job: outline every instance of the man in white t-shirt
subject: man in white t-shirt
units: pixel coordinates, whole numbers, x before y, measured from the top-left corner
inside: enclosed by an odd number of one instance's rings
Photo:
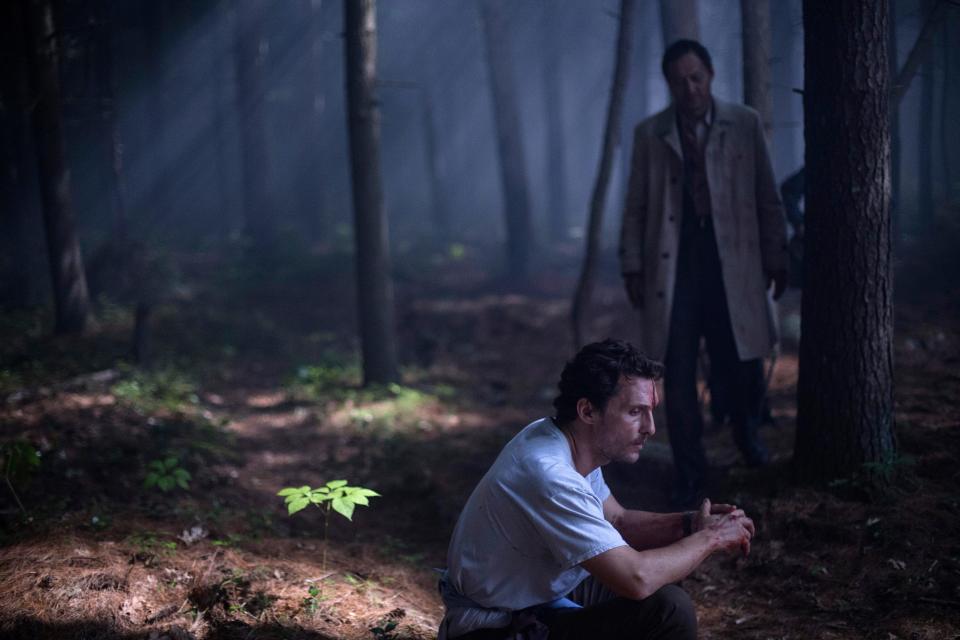
[[[653,411],[660,401],[656,381],[662,377],[662,365],[645,357],[627,342],[608,340],[587,345],[563,368],[554,405],[558,415],[532,422],[508,443],[470,497],[454,529],[440,590],[447,610],[439,632],[439,640],[458,638],[465,640],[615,638],[696,638],[696,616],[688,595],[674,584],[689,574],[716,550],[748,553],[754,529],[751,519],[733,505],[712,505],[706,499],[698,512],[662,514],[624,509],[610,493],[599,467],[612,461],[636,462],[645,441],[655,433]]]

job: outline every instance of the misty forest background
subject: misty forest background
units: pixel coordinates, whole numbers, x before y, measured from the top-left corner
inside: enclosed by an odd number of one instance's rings
[[[680,37],[698,38],[713,55],[715,97],[750,104],[762,115],[778,184],[806,166],[803,229],[793,223],[794,284],[779,305],[782,345],[767,361],[772,465],[744,469],[718,414],[706,436],[714,497],[744,505],[761,527],[751,558],[712,560],[684,583],[697,602],[703,637],[940,638],[960,634],[960,330],[960,6],[955,0],[620,0],[135,0],[15,0],[0,6],[0,586],[0,631],[5,637],[164,638],[429,638],[442,614],[430,568],[443,565],[446,542],[461,505],[502,444],[525,423],[550,412],[556,375],[579,343],[609,336],[636,339],[641,329],[620,284],[616,247],[634,125],[670,103],[659,62],[665,45]],[[637,466],[605,469],[611,485],[627,506],[666,510],[672,468],[663,416],[657,437]],[[377,492],[342,493],[343,500],[289,515],[278,490],[339,480]],[[711,390],[702,383],[703,412],[711,411]]]

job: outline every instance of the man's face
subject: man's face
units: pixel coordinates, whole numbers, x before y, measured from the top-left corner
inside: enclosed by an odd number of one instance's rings
[[[659,403],[656,383],[650,379],[621,377],[617,394],[610,399],[594,427],[595,448],[607,462],[613,461],[635,463],[647,439],[655,434],[653,411]]]
[[[683,116],[693,119],[703,118],[710,106],[711,98],[711,85],[713,74],[696,54],[691,51],[667,65],[667,81],[675,105]]]

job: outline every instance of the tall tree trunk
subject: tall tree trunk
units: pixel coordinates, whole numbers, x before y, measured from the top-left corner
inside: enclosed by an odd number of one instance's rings
[[[265,105],[267,88],[264,75],[268,45],[262,30],[262,24],[267,6],[264,0],[240,0],[237,5],[235,54],[236,74],[236,95],[239,118],[244,225],[245,234],[255,252],[263,257],[272,254],[274,247],[274,235],[273,214],[268,191],[270,170],[268,154]]]
[[[354,214],[355,261],[357,276],[358,315],[360,324],[364,383],[388,383],[399,379],[395,342],[393,289],[390,273],[390,259],[386,217],[384,212],[379,150],[380,118],[376,94],[376,65],[377,53],[375,0],[344,0],[346,82]]]
[[[901,168],[901,150],[899,110],[894,106],[890,108],[891,180],[891,226],[892,240],[895,247],[899,244],[900,234],[901,207],[900,196]],[[890,1],[889,6],[888,29],[888,55],[891,78],[896,78],[898,70],[898,47],[896,11],[896,2]]]
[[[946,183],[945,188],[945,198],[950,206],[960,206],[960,34],[960,11],[954,11],[945,24],[944,37],[944,71],[943,135],[942,139],[944,174]]]
[[[121,243],[125,241],[128,229],[125,188],[123,173],[123,146],[121,141],[117,113],[118,78],[114,58],[114,4],[106,0],[101,0],[97,7],[97,16],[98,34],[95,45],[97,62],[98,95],[100,103],[100,137],[106,153],[105,162],[109,168],[108,193],[109,205],[112,216],[114,239]]]
[[[221,229],[228,235],[232,227],[229,222],[233,217],[229,205],[227,134],[225,124],[228,100],[228,88],[226,80],[225,60],[229,60],[231,34],[236,30],[231,28],[230,21],[235,18],[230,7],[230,0],[217,0],[212,9],[216,16],[215,22],[210,34],[211,48],[214,52],[209,61],[209,77],[214,86],[211,92],[211,124],[213,129],[215,169],[217,195],[218,219],[222,225]]]
[[[632,35],[632,22],[634,0],[621,0],[619,30],[616,48],[614,73],[609,100],[605,130],[597,177],[592,195],[584,261],[572,307],[572,323],[575,346],[579,347],[584,341],[584,325],[595,282],[595,275],[599,254],[600,235],[607,190],[615,148],[620,135],[620,122],[624,90],[627,83]]]
[[[26,25],[28,57],[35,101],[33,112],[33,125],[37,151],[42,201],[55,304],[55,329],[57,333],[83,332],[89,318],[90,305],[81,252],[75,227],[70,185],[70,174],[65,157],[58,66],[57,40],[53,20],[52,6],[49,0],[22,0]]]
[[[508,29],[502,9],[501,0],[480,0],[481,18],[484,30],[489,78],[498,145],[507,239],[507,260],[509,275],[521,279],[526,277],[532,242],[532,232],[526,172],[519,112],[512,71],[512,59],[508,39]]]
[[[624,92],[624,103],[620,129],[619,158],[621,180],[615,201],[619,206],[624,205],[631,167],[633,135],[636,124],[646,116],[647,90],[648,51],[642,46],[636,46],[631,48],[630,67],[636,72],[629,76]],[[635,25],[648,25],[651,6],[649,2],[639,2],[634,5],[634,13],[631,17]]]
[[[438,146],[436,140],[436,130],[432,98],[426,85],[421,85],[418,90],[421,103],[421,116],[431,200],[431,211],[434,229],[435,239],[440,245],[449,241],[451,231],[448,213],[443,196],[440,181],[440,160]]]
[[[324,143],[323,120],[325,101],[322,67],[324,59],[324,24],[322,12],[324,7],[322,0],[300,0],[299,7],[306,25],[306,46],[308,50],[307,62],[299,91],[301,103],[301,111],[307,123],[301,142],[299,176],[296,187],[299,197],[299,216],[303,227],[311,240],[317,241],[325,234],[323,174],[321,168]]]
[[[770,56],[771,40],[770,17],[770,0],[741,0],[743,75],[744,99],[745,103],[759,112],[767,139],[771,139],[772,129],[772,106],[770,96]]]
[[[543,3],[543,26],[542,31],[544,38],[542,49],[544,102],[546,135],[545,139],[546,167],[547,208],[546,225],[548,236],[554,242],[566,239],[568,232],[566,181],[565,168],[565,137],[562,119],[563,112],[562,63],[564,46],[561,30],[561,13],[564,5],[559,4]]]
[[[697,0],[660,0],[661,29],[665,48],[679,39],[685,39],[700,40],[700,30]]]
[[[2,39],[0,54],[6,62],[0,68],[0,283],[0,305],[16,308],[27,306],[31,298],[30,258],[28,230],[28,221],[31,214],[39,215],[34,206],[35,176],[27,162],[32,154],[28,116],[29,91],[25,57],[26,45],[23,39],[24,30],[20,2],[8,2],[0,6],[0,35]]]
[[[917,115],[919,119],[919,134],[917,140],[917,147],[919,171],[918,192],[918,208],[920,229],[925,232],[931,229],[935,216],[933,172],[934,120],[935,61],[935,51],[933,43],[937,37],[934,32],[930,45],[924,49],[921,78],[921,97],[920,108]],[[926,15],[930,15],[938,0],[927,0],[923,3]]]
[[[795,454],[795,469],[802,478],[825,480],[865,470],[863,464],[892,462],[895,452],[892,381],[892,283],[888,181],[889,173],[887,19],[887,0],[849,0],[840,4],[804,0],[805,53],[806,211],[806,243],[798,399],[798,425]]]
[[[161,221],[169,214],[171,207],[171,180],[172,166],[169,131],[169,112],[171,107],[168,94],[170,81],[169,64],[170,55],[167,51],[170,37],[170,20],[168,0],[143,0],[141,12],[144,50],[142,54],[145,64],[145,82],[149,85],[148,100],[142,131],[149,132],[140,140],[147,148],[151,165],[150,178],[152,182],[147,193],[150,221]]]
[[[897,109],[903,97],[906,93],[924,58],[926,52],[932,45],[940,25],[947,17],[949,0],[929,0],[932,5],[926,4],[927,11],[925,20],[922,28],[902,67],[898,73],[891,89],[892,102],[891,109]]]

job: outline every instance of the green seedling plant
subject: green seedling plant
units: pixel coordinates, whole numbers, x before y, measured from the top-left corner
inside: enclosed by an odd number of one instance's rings
[[[40,452],[29,443],[21,440],[6,443],[0,449],[0,456],[2,460],[4,480],[22,512],[26,516],[27,512],[14,487],[14,483],[25,479],[40,466]]]
[[[163,492],[167,492],[179,487],[185,490],[189,490],[190,473],[179,466],[178,458],[172,456],[150,462],[144,484],[146,488],[156,488]]]
[[[331,510],[336,512],[351,521],[356,505],[369,506],[369,497],[380,497],[379,493],[368,488],[348,486],[347,480],[332,480],[321,486],[314,489],[307,485],[299,487],[288,487],[279,491],[276,495],[284,497],[288,510],[288,515],[292,516],[312,504],[320,508],[324,515],[324,523],[322,568],[326,571],[327,537]]]

